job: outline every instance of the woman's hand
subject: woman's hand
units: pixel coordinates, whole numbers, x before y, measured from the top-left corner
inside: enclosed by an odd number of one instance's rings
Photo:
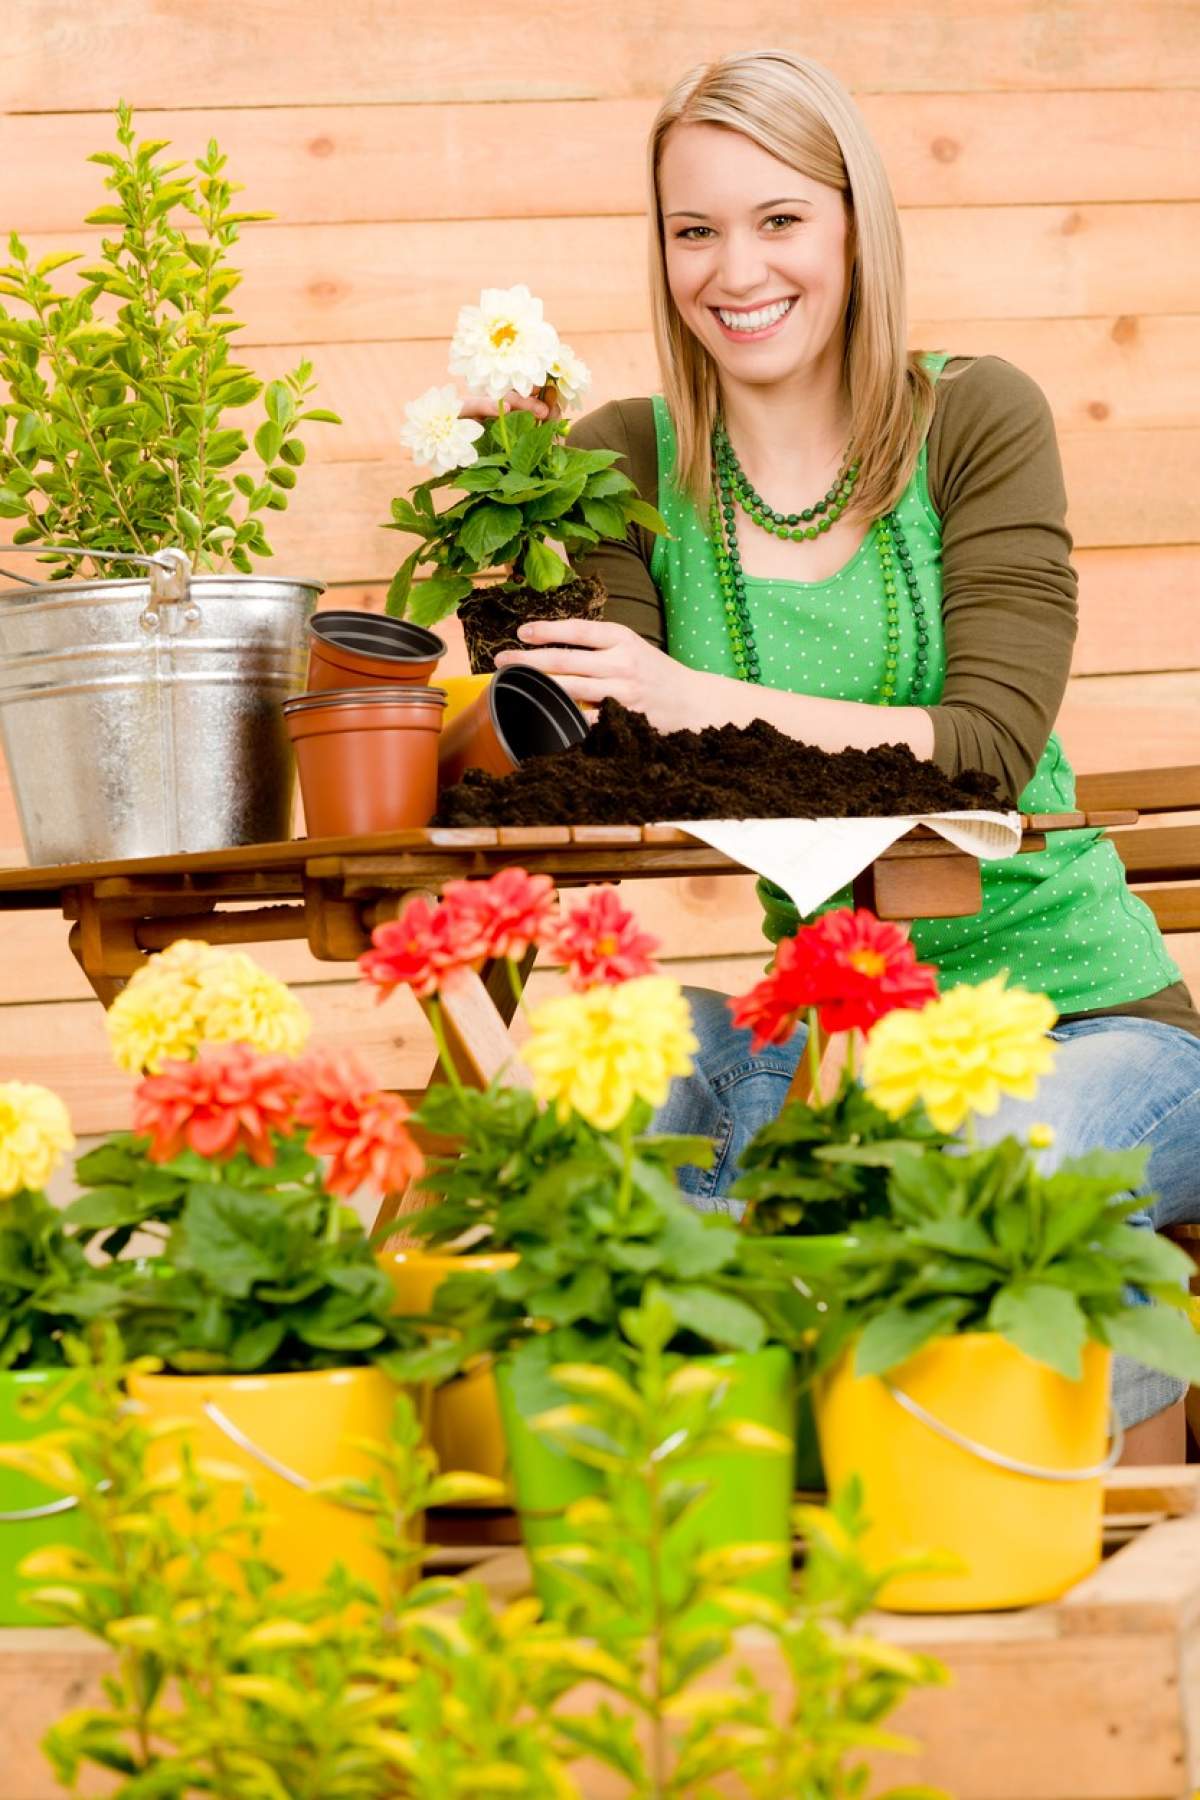
[[[560,416],[561,408],[556,405],[552,407],[536,393],[529,396],[522,396],[511,390],[502,398],[506,412],[519,411],[530,411],[539,420]],[[463,417],[484,421],[496,418],[499,412],[499,403],[485,396],[467,394],[461,405],[460,412]]]
[[[497,667],[530,666],[555,678],[579,705],[594,707],[611,697],[630,710],[644,714],[657,730],[695,729],[713,722],[710,697],[706,693],[710,678],[683,665],[651,645],[626,626],[606,621],[576,620],[534,620],[520,626],[518,634],[528,650],[501,652],[496,659]]]

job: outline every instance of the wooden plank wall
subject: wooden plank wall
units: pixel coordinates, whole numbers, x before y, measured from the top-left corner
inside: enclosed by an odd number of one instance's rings
[[[43,250],[88,241],[76,222],[98,201],[100,172],[84,158],[110,139],[109,110],[120,95],[136,106],[143,129],[192,156],[215,134],[254,207],[274,209],[275,222],[246,230],[239,308],[258,369],[269,376],[310,355],[344,429],[315,429],[292,511],[276,520],[277,567],[326,578],[334,603],[379,606],[399,541],[377,528],[412,476],[395,440],[403,402],[443,375],[455,310],[483,285],[527,281],[595,372],[594,400],[649,390],[656,379],[645,302],[642,143],[658,97],[681,71],[713,54],[778,42],[821,56],[854,88],[883,149],[905,219],[915,343],[1010,357],[1045,385],[1060,428],[1084,598],[1076,671],[1059,725],[1081,770],[1200,758],[1200,637],[1192,620],[1200,575],[1200,318],[1200,3],[1148,0],[1134,13],[1093,0],[933,0],[919,12],[882,0],[843,9],[777,0],[676,0],[673,6],[444,0],[437,6],[357,0],[109,1],[9,0],[0,84],[0,222]],[[125,1097],[106,1064],[98,1010],[68,955],[61,924],[27,914],[4,923],[0,975],[0,1075],[48,1080],[67,1096],[83,1132],[120,1122]],[[683,974],[733,989],[762,961],[755,906],[746,881],[705,881],[638,888],[640,906]],[[339,971],[289,945],[262,957],[303,985],[325,1036],[362,1043],[385,1078],[411,1088],[429,1060],[421,1024],[398,1003],[376,1012]],[[8,794],[0,790],[0,846],[19,842]],[[1200,976],[1200,943],[1177,942],[1188,973]]]

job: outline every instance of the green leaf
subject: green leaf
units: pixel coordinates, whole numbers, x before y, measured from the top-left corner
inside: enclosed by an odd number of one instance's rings
[[[295,471],[285,465],[277,465],[267,470],[267,479],[282,490],[290,490],[295,488],[297,478]]]
[[[389,615],[403,618],[412,582],[413,577],[421,552],[419,547],[407,557],[391,580],[387,591],[386,610]]]
[[[400,530],[413,533],[424,538],[427,532],[427,521],[411,502],[406,497],[397,497],[392,500],[390,504],[393,525]]]
[[[610,540],[623,540],[626,534],[626,517],[620,505],[611,500],[590,498],[585,495],[579,503],[587,523],[600,533],[601,537]]]
[[[29,509],[24,500],[10,487],[0,487],[0,517],[11,518],[25,517]]]
[[[307,454],[305,445],[298,438],[292,437],[284,441],[280,448],[279,455],[285,463],[297,467],[303,465]]]
[[[763,1317],[750,1305],[732,1295],[701,1286],[689,1287],[666,1286],[661,1291],[661,1297],[669,1308],[678,1327],[691,1332],[716,1348],[752,1352],[761,1347],[767,1334]]]
[[[325,422],[339,425],[343,422],[341,416],[327,409],[308,409],[299,415],[301,421],[309,420],[317,422]]]
[[[457,540],[466,556],[480,568],[486,567],[495,551],[510,540],[522,526],[522,515],[518,509],[486,500],[474,505],[461,523],[457,532]]]
[[[529,586],[538,592],[549,592],[561,585],[569,579],[571,572],[567,564],[545,544],[536,539],[531,539],[526,548],[522,562],[522,573]]]
[[[414,584],[408,600],[407,616],[419,625],[429,628],[451,613],[474,589],[470,579],[447,572],[443,572]]]
[[[1158,1304],[1143,1306],[1130,1306],[1094,1319],[1095,1324],[1114,1351],[1131,1357],[1174,1378],[1192,1385],[1200,1385],[1200,1338],[1186,1314]]]
[[[295,416],[295,404],[291,393],[285,382],[279,380],[268,383],[264,393],[264,403],[269,419],[282,428],[291,423]],[[309,413],[307,417],[314,418],[317,414]]]
[[[671,535],[667,522],[659,511],[638,496],[622,498],[620,503],[627,517],[653,533],[667,536]]]
[[[970,1304],[959,1296],[946,1296],[911,1307],[893,1306],[873,1317],[863,1331],[855,1353],[854,1370],[857,1375],[881,1374],[906,1361],[936,1337],[952,1335]]]
[[[201,1271],[217,1292],[236,1298],[248,1296],[255,1283],[268,1281],[278,1276],[285,1251],[286,1231],[277,1200],[263,1195],[243,1192],[225,1184],[194,1187],[186,1202],[180,1228],[181,1249],[179,1267]]]
[[[260,426],[254,435],[254,445],[256,452],[264,464],[273,463],[278,456],[283,439],[282,427],[268,420]]]
[[[51,252],[37,263],[35,271],[36,275],[43,277],[63,266],[81,259],[81,253],[70,251]],[[123,218],[118,209],[110,209],[117,212],[116,222],[123,222]],[[104,222],[93,219],[86,222]]]
[[[1003,1288],[995,1297],[988,1312],[988,1325],[1033,1360],[1047,1365],[1073,1381],[1082,1378],[1082,1353],[1089,1334],[1086,1318],[1074,1295],[1060,1288],[1030,1282]]]

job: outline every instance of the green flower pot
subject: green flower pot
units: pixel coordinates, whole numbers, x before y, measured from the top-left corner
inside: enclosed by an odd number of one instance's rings
[[[25,1603],[22,1596],[30,1586],[18,1576],[19,1564],[34,1551],[50,1545],[78,1547],[81,1542],[80,1517],[74,1501],[18,1472],[0,1467],[0,1627],[48,1624],[46,1615]],[[0,1372],[0,1445],[32,1442],[61,1423],[61,1410],[80,1387],[80,1373],[59,1368]],[[56,1391],[53,1403],[36,1418],[24,1417],[21,1405],[22,1396]]]
[[[788,1450],[777,1454],[728,1450],[674,1466],[679,1477],[705,1483],[708,1489],[672,1545],[672,1554],[683,1559],[695,1552],[744,1543],[777,1543],[783,1552],[777,1563],[739,1579],[735,1585],[784,1601],[789,1589],[796,1403],[793,1362],[788,1351],[776,1345],[755,1353],[721,1355],[704,1359],[707,1364],[730,1372],[731,1380],[717,1417],[729,1420],[745,1420],[768,1427],[787,1439]],[[600,1490],[600,1476],[536,1434],[520,1410],[510,1367],[503,1360],[496,1368],[497,1391],[509,1454],[510,1474],[526,1547],[531,1553],[536,1589],[548,1614],[562,1613],[570,1590],[553,1569],[538,1562],[535,1551],[572,1542],[575,1534],[564,1513],[573,1502]]]

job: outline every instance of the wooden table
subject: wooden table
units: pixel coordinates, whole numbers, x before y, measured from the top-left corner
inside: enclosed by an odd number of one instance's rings
[[[68,943],[102,1004],[108,1006],[149,955],[184,937],[230,945],[304,938],[319,961],[352,961],[370,946],[372,928],[395,917],[414,892],[436,893],[451,879],[485,877],[513,864],[552,875],[560,886],[675,876],[745,874],[744,866],[672,826],[585,826],[408,830],[362,838],[300,840],[165,857],[0,870],[0,910],[58,909],[70,923]],[[854,881],[854,900],[885,919],[968,916],[981,908],[980,863],[926,827],[916,827],[887,850]],[[442,1003],[447,1039],[463,1079],[484,1085],[506,1068],[510,1079],[525,1079],[507,1031],[516,1003],[506,968],[492,965]],[[1023,816],[1022,851],[1043,849],[1048,830],[1133,823],[1137,813],[1114,811]],[[401,1210],[398,1200],[380,1218]]]

